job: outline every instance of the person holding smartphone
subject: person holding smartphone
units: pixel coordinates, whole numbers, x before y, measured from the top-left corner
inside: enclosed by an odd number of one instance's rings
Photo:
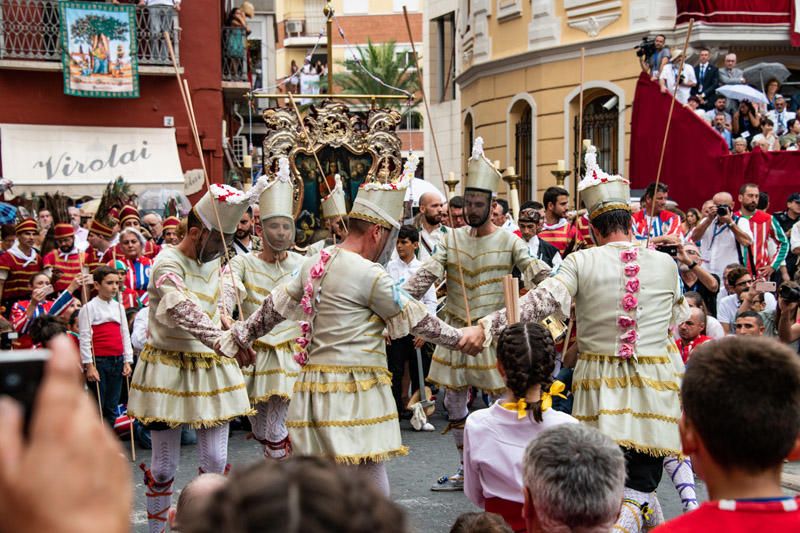
[[[80,275],[72,280],[65,289],[55,299],[50,298],[55,293],[49,277],[44,271],[32,276],[30,285],[31,295],[30,299],[16,302],[13,306],[11,312],[11,322],[18,336],[12,343],[12,349],[28,349],[33,348],[34,344],[29,334],[30,327],[35,318],[44,315],[63,316],[68,317],[75,301],[73,294],[80,287],[86,276]]]

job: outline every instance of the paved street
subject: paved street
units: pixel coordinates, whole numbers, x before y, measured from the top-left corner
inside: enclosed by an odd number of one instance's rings
[[[462,493],[433,493],[429,487],[441,474],[453,471],[456,464],[456,456],[452,436],[439,434],[446,424],[441,402],[432,420],[438,431],[427,433],[419,433],[412,430],[408,422],[401,422],[404,442],[410,449],[409,455],[389,462],[388,469],[392,490],[392,497],[407,510],[412,531],[423,533],[446,533],[460,513],[477,510]],[[234,469],[260,459],[260,452],[252,440],[245,440],[245,432],[237,431],[232,434],[229,447],[229,460]],[[135,485],[135,508],[132,518],[133,528],[136,533],[147,532],[142,474],[137,465],[131,464]],[[175,500],[177,491],[196,475],[196,446],[184,446],[181,455],[181,466],[177,475]],[[659,495],[666,517],[673,517],[680,513],[680,502],[676,492],[665,475],[659,490]],[[137,462],[150,462],[150,451],[137,449]],[[707,497],[702,482],[698,480],[698,489],[703,500]]]

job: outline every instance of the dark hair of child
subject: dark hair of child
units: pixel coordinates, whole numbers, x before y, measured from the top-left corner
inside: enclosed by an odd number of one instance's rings
[[[117,270],[111,267],[103,265],[95,269],[93,273],[93,281],[97,283],[101,283],[107,276],[112,274],[117,275],[120,273]]]
[[[720,466],[755,473],[781,465],[793,448],[800,429],[800,361],[798,354],[773,339],[736,336],[728,337],[702,345],[692,352],[691,364],[687,367],[681,390],[682,404],[686,418],[698,433],[709,453]]]
[[[419,242],[419,233],[417,229],[413,226],[409,225],[402,225],[399,231],[398,239],[406,239],[414,243]]]
[[[537,323],[516,323],[505,328],[498,339],[497,358],[502,365],[505,375],[506,385],[516,399],[524,398],[529,388],[537,384],[541,385],[542,391],[546,392],[553,380],[552,375],[554,370],[556,357],[555,346],[552,336],[546,328]],[[535,421],[542,422],[541,400],[527,405]]]

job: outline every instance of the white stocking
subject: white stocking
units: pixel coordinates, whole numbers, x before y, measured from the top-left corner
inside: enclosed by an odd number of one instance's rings
[[[613,529],[614,532],[629,533],[637,533],[647,531],[664,521],[662,510],[655,492],[649,493],[640,492],[626,487],[623,494],[623,501],[619,515]]]
[[[161,533],[165,531],[169,511],[172,499],[172,486],[179,463],[181,428],[168,429],[170,430],[151,431],[152,450],[151,455],[151,469],[147,470],[142,467],[145,472],[146,505],[147,509],[149,533]]]
[[[664,469],[669,475],[681,499],[684,512],[692,510],[698,507],[697,498],[695,488],[695,480],[690,457],[681,460],[673,456],[669,456],[664,459],[663,465]]]
[[[229,424],[227,423],[211,428],[197,429],[198,440],[199,462],[199,469],[200,473],[213,473],[224,474],[226,470],[229,428]]]
[[[354,466],[356,469],[369,477],[373,484],[388,498],[390,495],[390,489],[387,472],[384,463],[370,462],[365,463]]]
[[[453,435],[459,455],[460,464],[463,464],[463,446],[464,422],[469,413],[467,405],[468,401],[468,389],[459,390],[447,389],[445,394],[444,403],[448,413],[448,419],[450,423],[446,431],[450,431]]]
[[[289,400],[278,396],[272,396],[265,402],[256,405],[257,415],[249,417],[254,438],[264,446],[264,456],[268,458],[283,459],[289,456],[290,450],[286,420],[289,404]]]

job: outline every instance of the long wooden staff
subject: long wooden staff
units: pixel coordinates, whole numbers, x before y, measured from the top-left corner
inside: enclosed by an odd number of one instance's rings
[[[655,197],[658,191],[666,148],[674,108],[676,100],[676,95],[680,85],[680,78],[682,74],[688,46],[692,31],[694,20],[692,17],[688,24],[687,31],[682,54],[680,58],[674,87],[665,129],[662,141],[662,144],[656,176],[654,193],[650,203],[652,203],[649,215],[649,220],[645,221],[649,223],[647,243],[648,248],[653,234],[653,221],[655,206]]]
[[[99,385],[99,381],[95,381],[98,404],[101,423],[104,423],[102,408],[102,402]],[[85,283],[81,284],[82,305],[86,304],[88,300],[88,290]],[[79,267],[82,277],[83,275],[84,259],[83,252],[78,251]],[[92,358],[92,364],[97,372],[96,360],[92,341],[90,344],[90,350]]]
[[[206,188],[210,191],[210,181],[207,170],[203,153],[202,145],[200,141],[191,95],[187,80],[182,79],[175,55],[169,32],[165,31],[163,33],[174,69],[176,77],[189,122],[195,144],[200,160]],[[221,232],[222,226],[216,202],[212,200],[211,205],[216,221]],[[240,320],[245,319],[240,298],[237,291],[235,293],[236,301]],[[224,254],[226,260],[226,264],[230,262],[231,257],[227,246],[223,246]],[[232,284],[236,285],[232,269],[228,269],[230,273]]]
[[[432,126],[433,123],[423,83],[422,75],[422,71],[418,62],[414,41],[410,26],[407,10],[404,4],[403,13],[407,31],[412,50],[412,55],[418,80],[419,88],[426,113],[428,124],[440,177],[444,191],[449,190],[444,180],[445,176],[442,165],[435,133],[435,129]],[[456,255],[456,262],[461,284],[463,288],[463,300],[465,308],[467,325],[471,327],[472,323],[469,303],[466,287],[458,242],[456,232],[453,221],[452,211],[448,208],[448,217],[451,229],[453,228],[452,234],[454,247]]]
[[[583,157],[583,121],[584,107],[583,109],[584,93],[585,51],[585,47],[581,47],[580,52],[579,79],[579,113],[578,144],[578,150],[579,158],[577,167],[574,174],[575,184],[575,205],[576,217],[580,207],[580,192],[577,185],[580,180],[579,173]],[[564,344],[567,344],[569,340],[568,337]]]

